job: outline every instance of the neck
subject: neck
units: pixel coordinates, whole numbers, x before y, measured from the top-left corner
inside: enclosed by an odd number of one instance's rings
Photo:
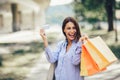
[[[68,40],[68,45],[71,45],[72,43],[72,41],[70,40]]]

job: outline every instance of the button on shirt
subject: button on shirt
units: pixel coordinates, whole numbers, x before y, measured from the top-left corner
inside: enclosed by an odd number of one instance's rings
[[[80,76],[80,62],[81,48],[81,44],[82,43],[73,41],[71,46],[67,52],[66,53],[67,41],[62,41],[60,42],[59,42],[55,50],[53,51],[51,50],[49,46],[45,48],[45,52],[46,52],[47,59],[50,63],[54,63],[57,62],[57,67],[55,69],[55,76],[56,80],[84,80],[82,76]]]

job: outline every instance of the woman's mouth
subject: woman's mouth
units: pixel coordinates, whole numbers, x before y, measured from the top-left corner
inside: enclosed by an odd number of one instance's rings
[[[74,37],[75,39],[75,34],[68,34],[69,37],[73,39]]]

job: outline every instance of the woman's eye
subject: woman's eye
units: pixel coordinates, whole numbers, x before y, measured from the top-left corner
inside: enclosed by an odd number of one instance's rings
[[[69,26],[67,29],[71,29]]]
[[[68,30],[73,29],[77,29],[74,27],[67,27]]]
[[[73,29],[76,29],[74,26]]]

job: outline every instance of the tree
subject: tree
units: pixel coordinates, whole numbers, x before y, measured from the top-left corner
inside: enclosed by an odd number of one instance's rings
[[[109,25],[108,30],[109,31],[113,31],[114,30],[113,25],[114,13],[115,1],[116,0],[105,0],[105,7],[107,15],[108,23],[108,27]]]
[[[80,0],[75,0],[74,7],[75,11],[77,15],[77,16],[81,16],[86,20],[94,19],[95,20],[102,21],[100,20],[104,21],[108,21],[108,31],[110,31],[114,30],[113,27],[114,12],[115,0],[81,0],[81,2],[77,2]]]

